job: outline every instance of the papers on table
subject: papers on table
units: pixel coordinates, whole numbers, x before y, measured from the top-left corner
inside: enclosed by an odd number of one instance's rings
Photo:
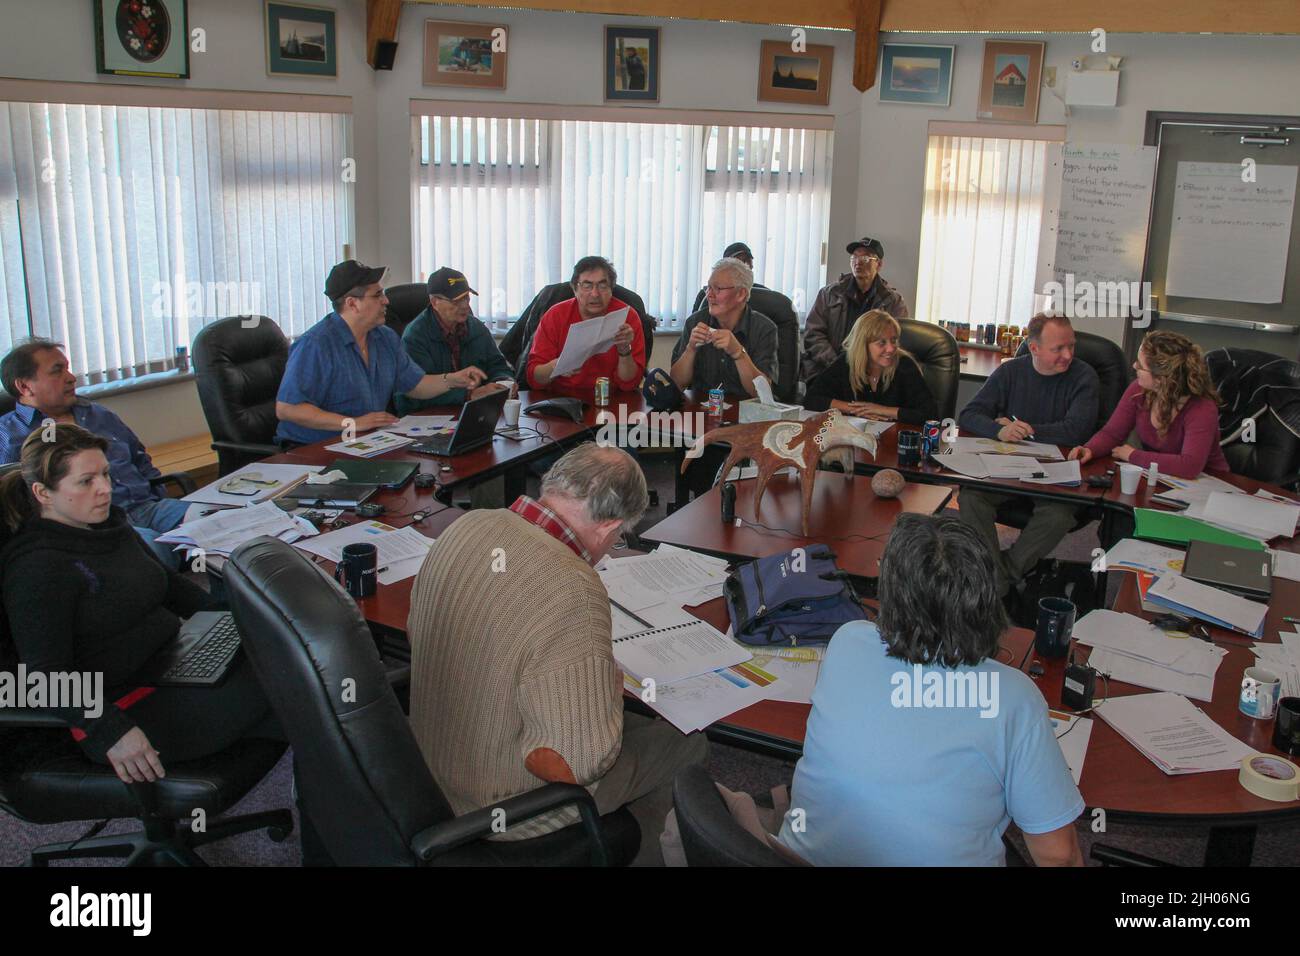
[[[414,439],[388,431],[377,431],[360,438],[340,442],[326,446],[326,450],[357,457],[370,458],[412,443]]]
[[[1181,614],[1190,615],[1256,637],[1261,637],[1263,624],[1268,608],[1266,604],[1258,603],[1217,588],[1196,582],[1180,575],[1168,574],[1163,576],[1151,586],[1146,595],[1148,601]]]
[[[989,478],[988,470],[982,459],[982,455],[978,453],[954,451],[948,449],[932,453],[931,458],[942,467],[967,477],[976,478]]]
[[[988,477],[1003,479],[1024,479],[1044,477],[1046,473],[1035,459],[1021,455],[981,453],[979,457],[987,472]]]
[[[1181,573],[1186,551],[1134,538],[1128,538],[1120,541],[1105,554],[1105,566],[1109,571],[1114,569],[1147,571],[1159,576],[1170,573]]]
[[[967,477],[982,478],[1016,479],[1037,484],[1052,484],[1075,486],[1081,484],[1081,474],[1078,461],[1056,461],[1042,462],[1022,454],[1004,454],[955,451],[947,447],[931,455],[932,460],[941,466]]]
[[[823,652],[821,648],[812,646],[794,647],[781,647],[755,649],[749,664],[751,669],[758,669],[777,678],[765,699],[799,703],[810,703],[819,674]]]
[[[877,420],[845,415],[845,420],[854,427],[868,434],[874,435],[878,438],[884,434],[893,426],[894,422],[883,420]]]
[[[700,730],[742,709],[767,698],[774,681],[773,677],[746,663],[664,685],[656,685],[654,699],[646,701],[653,709],[684,733]],[[646,689],[629,675],[625,677],[625,686],[643,699]]]
[[[1280,535],[1289,538],[1294,536],[1297,521],[1300,517],[1300,504],[1288,503],[1238,493],[1217,492],[1210,493],[1200,518],[1246,533],[1264,540]]]
[[[562,351],[551,374],[553,379],[577,372],[590,357],[607,351],[612,345],[616,334],[626,322],[630,309],[626,307],[600,317],[577,322],[569,327]]]
[[[377,559],[379,568],[378,581],[382,584],[391,584],[416,574],[434,541],[410,527],[397,529],[378,521],[364,521],[325,534],[298,545],[299,549],[337,563],[342,557],[342,550],[346,545],[356,543],[370,543],[376,546],[378,553]]]
[[[1252,648],[1258,666],[1278,676],[1281,683],[1280,696],[1300,696],[1300,632],[1283,632],[1279,635],[1282,642],[1278,644],[1254,643]]]
[[[1092,729],[1093,721],[1087,717],[1065,714],[1060,712],[1049,710],[1049,717],[1056,737],[1076,785],[1079,785]]]
[[[695,616],[680,606],[665,603],[629,613],[611,605],[612,638],[617,639],[647,630],[645,622],[649,623],[652,628],[663,628],[699,620]],[[630,613],[634,613],[641,621],[636,620]]]
[[[424,437],[439,434],[453,426],[454,418],[449,415],[406,415],[390,427],[388,431],[411,437]]]
[[[1269,549],[1269,553],[1272,558],[1272,574],[1274,578],[1284,578],[1294,581],[1300,581],[1300,554]]]
[[[1186,479],[1160,473],[1158,477],[1158,482],[1172,489],[1153,496],[1156,501],[1167,501],[1176,505],[1185,505],[1198,500],[1205,501],[1212,492],[1241,493],[1236,487],[1222,480],[1204,473],[1193,479]]]
[[[1159,690],[1172,691],[1206,701],[1212,700],[1214,676],[1226,650],[1196,639],[1171,637],[1136,616],[1108,610],[1095,610],[1076,622],[1074,637],[1079,643],[1093,646],[1088,664],[1112,679]]]
[[[1021,455],[1058,461],[1065,458],[1057,446],[1030,441],[1004,442],[994,438],[959,437],[945,445],[953,451],[961,453],[1011,455]]]
[[[650,678],[657,684],[668,684],[747,661],[752,656],[750,652],[725,636],[703,620],[696,620],[666,628],[645,631],[613,640],[614,659],[625,672],[637,679],[638,684]]]
[[[267,464],[255,463],[243,467],[180,499],[186,502],[241,507],[261,502],[277,496],[291,487],[305,480],[310,475],[320,471],[322,466],[287,464]]]
[[[1163,692],[1111,699],[1098,706],[1095,712],[1168,775],[1237,769],[1242,759],[1254,753],[1252,749],[1231,735],[1183,697],[1174,693]]]
[[[1033,477],[1020,479],[1026,482],[1040,484],[1049,484],[1076,487],[1083,483],[1078,459],[1068,461],[1040,463],[1038,467],[1044,473],[1044,477]]]
[[[316,528],[304,519],[289,515],[273,502],[269,501],[243,508],[225,509],[182,525],[158,536],[159,541],[182,546],[188,549],[201,549],[207,554],[228,556],[238,545],[267,534],[292,544],[302,538],[317,535]]]

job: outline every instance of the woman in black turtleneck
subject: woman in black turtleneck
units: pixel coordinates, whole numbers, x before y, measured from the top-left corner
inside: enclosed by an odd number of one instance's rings
[[[161,648],[177,636],[182,619],[217,606],[206,591],[159,563],[119,509],[113,506],[105,440],[75,425],[59,424],[50,442],[40,429],[23,444],[20,469],[0,478],[0,512],[9,539],[0,550],[0,587],[13,643],[28,672],[103,672],[102,715],[87,719],[82,709],[62,708],[84,752],[93,760],[110,764],[125,782],[152,780],[165,774],[160,754],[172,762],[193,759],[221,750],[243,736],[281,737],[247,660],[241,660],[218,688],[143,688],[134,675]]]

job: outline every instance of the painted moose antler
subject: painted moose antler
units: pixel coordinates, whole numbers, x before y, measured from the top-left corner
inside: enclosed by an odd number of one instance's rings
[[[793,464],[798,470],[802,495],[802,533],[808,535],[808,517],[820,459],[830,454],[841,463],[847,477],[853,474],[852,448],[862,448],[874,457],[877,447],[876,437],[853,426],[836,410],[832,409],[820,416],[803,422],[787,421],[765,421],[715,428],[703,435],[697,442],[700,446],[729,442],[731,449],[722,470],[724,477],[739,460],[752,459],[759,465],[754,498],[754,517],[756,521],[768,481],[777,470]],[[693,459],[688,457],[682,467],[683,473]]]

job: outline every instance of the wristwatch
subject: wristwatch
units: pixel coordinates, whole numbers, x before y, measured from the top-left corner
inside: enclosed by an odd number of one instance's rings
[[[631,355],[633,350],[631,346],[628,346],[626,351],[624,351],[620,348],[616,348],[617,354],[622,357],[626,357]]]

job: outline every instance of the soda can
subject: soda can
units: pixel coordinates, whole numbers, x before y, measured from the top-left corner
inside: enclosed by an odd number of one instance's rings
[[[719,416],[723,413],[725,402],[725,392],[721,387],[710,389],[707,406],[707,414],[713,416]]]
[[[608,377],[597,377],[595,384],[595,388],[594,401],[596,406],[608,406],[610,393],[610,381]]]
[[[186,346],[177,346],[175,349],[175,366],[177,371],[184,373],[189,372],[189,367],[188,350]]]
[[[921,453],[924,460],[940,448],[942,423],[937,420],[928,420],[923,425],[922,432]]]

